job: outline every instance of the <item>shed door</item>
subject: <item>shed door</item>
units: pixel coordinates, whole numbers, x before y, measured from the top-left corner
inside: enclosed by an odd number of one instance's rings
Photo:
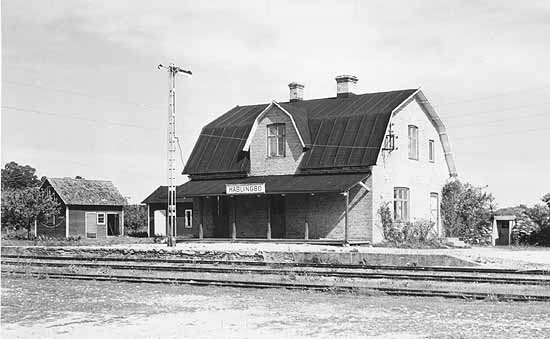
[[[166,210],[155,210],[154,213],[154,235],[157,236],[166,236]]]
[[[108,236],[116,236],[120,235],[120,227],[119,214],[109,213],[107,215],[107,228]]]
[[[89,238],[96,238],[97,236],[97,216],[95,212],[87,212],[85,215],[86,221],[85,219],[86,227],[86,237]]]
[[[510,221],[506,220],[497,220],[498,239],[496,241],[496,245],[509,245],[509,236],[510,228],[509,230],[510,225]]]

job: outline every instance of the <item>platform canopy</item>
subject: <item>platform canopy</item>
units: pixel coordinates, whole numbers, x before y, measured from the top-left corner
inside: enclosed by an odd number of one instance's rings
[[[178,187],[177,194],[180,197],[215,196],[222,195],[226,195],[226,185],[245,184],[265,184],[265,194],[283,194],[316,193],[340,193],[348,190],[371,175],[368,173],[355,173],[353,174],[336,174],[314,175],[288,175],[266,176],[255,176],[240,178],[205,180],[192,180]]]

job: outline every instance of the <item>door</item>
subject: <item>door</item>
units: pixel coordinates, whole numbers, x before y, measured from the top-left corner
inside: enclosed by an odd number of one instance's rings
[[[272,238],[281,239],[285,237],[285,201],[284,196],[272,196],[270,200],[271,207],[270,211],[271,231]]]
[[[166,210],[155,210],[154,213],[154,236],[166,236]]]
[[[438,193],[430,193],[430,219],[434,224],[434,231],[436,231],[439,235],[439,223],[440,225],[439,218],[439,198]]]
[[[219,195],[216,199],[212,199],[213,207],[212,205],[212,210],[215,229],[214,230],[214,238],[229,238],[230,234],[229,229],[229,197],[219,197]]]
[[[495,244],[498,245],[509,245],[509,226],[510,222],[507,220],[497,220],[498,239],[496,239]]]
[[[119,236],[120,234],[120,226],[119,215],[114,213],[110,213],[108,214],[107,215],[107,235],[110,236]]]
[[[88,238],[96,238],[97,236],[97,216],[95,212],[86,212],[85,216],[86,236]]]

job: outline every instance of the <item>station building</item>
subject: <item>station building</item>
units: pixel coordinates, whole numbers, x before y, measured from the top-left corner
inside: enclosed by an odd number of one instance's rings
[[[395,220],[402,222],[429,218],[436,224],[434,232],[441,233],[440,206],[441,190],[446,181],[457,175],[448,136],[443,123],[420,89],[410,89],[361,94],[355,94],[356,77],[345,75],[336,77],[336,95],[328,98],[304,100],[304,86],[298,83],[289,84],[290,100],[285,102],[272,101],[264,104],[236,106],[203,128],[184,169],[190,180],[177,188],[177,196],[193,199],[193,222],[188,234],[196,238],[245,239],[273,240],[277,239],[318,242],[378,242],[383,240],[382,226],[377,211],[382,204],[390,204]]]

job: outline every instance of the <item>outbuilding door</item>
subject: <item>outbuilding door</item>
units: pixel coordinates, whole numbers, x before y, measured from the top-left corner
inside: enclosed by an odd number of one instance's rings
[[[96,238],[97,236],[97,214],[94,212],[86,212],[85,215],[86,221],[85,219],[86,233],[86,237],[89,238]]]
[[[121,234],[120,231],[120,224],[119,215],[115,213],[108,213],[107,216],[107,235],[110,236],[118,236]]]
[[[510,221],[508,220],[497,220],[498,239],[495,242],[496,245],[509,245],[509,236],[510,228],[509,230],[510,225]]]

